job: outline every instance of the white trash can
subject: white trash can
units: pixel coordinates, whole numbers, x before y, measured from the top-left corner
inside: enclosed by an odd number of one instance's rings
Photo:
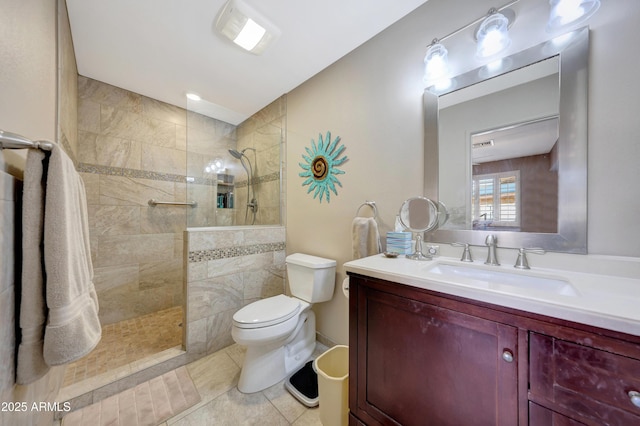
[[[348,425],[348,414],[349,410],[348,399],[348,375],[349,365],[348,346],[340,345],[336,345],[325,352],[314,360],[313,366],[318,375],[319,407],[320,420],[324,426],[344,426]]]

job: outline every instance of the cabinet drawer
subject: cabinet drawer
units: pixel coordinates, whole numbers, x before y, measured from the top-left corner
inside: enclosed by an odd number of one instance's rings
[[[535,333],[530,333],[530,400],[589,424],[626,425],[640,425],[640,408],[632,404],[629,391],[640,391],[640,360],[580,345],[566,341]]]

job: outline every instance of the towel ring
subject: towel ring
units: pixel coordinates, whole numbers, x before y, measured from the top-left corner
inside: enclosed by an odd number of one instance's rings
[[[377,207],[375,201],[365,201],[364,203],[359,206],[356,212],[356,216],[358,216],[359,212],[362,207],[368,206],[372,208],[373,212],[373,218],[377,220],[378,210],[377,212]]]

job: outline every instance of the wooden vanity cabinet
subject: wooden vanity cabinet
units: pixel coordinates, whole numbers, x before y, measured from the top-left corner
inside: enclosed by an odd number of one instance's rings
[[[463,312],[445,303],[438,297],[403,286],[351,276],[350,282],[350,413],[366,425],[446,425],[457,426],[516,425],[518,421],[517,358],[517,328]]]
[[[631,403],[629,391],[640,391],[640,337],[627,335],[514,310],[350,273],[350,310],[349,401],[351,425],[478,425],[482,426],[499,425],[569,426],[586,425],[640,425],[640,408]]]

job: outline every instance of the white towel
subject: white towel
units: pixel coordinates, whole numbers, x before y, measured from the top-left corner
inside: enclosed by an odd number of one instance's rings
[[[355,217],[352,223],[352,240],[353,258],[357,259],[377,254],[381,252],[381,243],[377,223],[374,218]]]
[[[33,149],[28,151],[24,175],[23,192],[22,227],[22,265],[20,311],[19,321],[21,333],[21,339],[18,346],[16,380],[17,384],[27,384],[33,382],[46,374],[49,369],[43,358],[44,327],[46,320],[46,308],[45,304],[43,272],[44,268],[42,248],[44,220],[44,179],[43,160],[46,156],[42,151]]]
[[[98,301],[93,282],[93,270],[90,252],[86,195],[84,185],[71,160],[58,145],[54,145],[49,159],[45,200],[44,243],[44,254],[46,277],[45,291],[48,310],[48,319],[44,335],[44,359],[49,366],[70,363],[88,354],[97,344],[101,337],[101,328],[98,316]]]

